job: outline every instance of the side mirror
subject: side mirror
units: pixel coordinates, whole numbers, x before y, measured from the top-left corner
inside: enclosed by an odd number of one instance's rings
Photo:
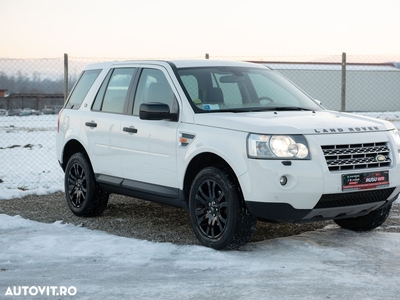
[[[155,102],[151,102],[149,103],[144,103],[140,105],[139,116],[140,119],[149,120],[168,120],[177,121],[177,114],[171,113],[168,105],[164,103]]]

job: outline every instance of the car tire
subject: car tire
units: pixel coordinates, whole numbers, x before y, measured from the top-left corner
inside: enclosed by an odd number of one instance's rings
[[[65,171],[65,190],[66,200],[69,207],[74,214],[78,216],[91,217],[98,216],[104,211],[107,206],[109,194],[100,190],[96,182],[92,168],[86,156],[81,153],[77,153],[72,155],[67,164]]]
[[[198,173],[191,186],[189,197],[189,210],[191,223],[195,234],[200,242],[204,245],[219,250],[224,249],[228,250],[232,249],[236,249],[250,241],[255,229],[257,219],[247,211],[242,195],[235,177],[227,170],[219,165],[205,168]]]
[[[366,215],[358,217],[341,219],[334,220],[336,224],[342,228],[351,230],[356,231],[367,231],[372,230],[378,227],[383,224],[386,220],[390,212],[391,205],[387,205],[380,209],[375,210],[371,212]]]

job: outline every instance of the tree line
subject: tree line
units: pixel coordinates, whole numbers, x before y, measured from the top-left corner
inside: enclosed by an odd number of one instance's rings
[[[5,72],[1,71],[0,74],[0,89],[8,90],[7,91],[9,95],[16,93],[33,94],[64,94],[64,80],[62,76],[57,79],[45,78],[41,78],[41,74],[38,72],[33,72],[31,76],[24,74],[19,70],[15,75],[9,76]],[[76,76],[69,78],[69,90],[71,89],[76,80]]]

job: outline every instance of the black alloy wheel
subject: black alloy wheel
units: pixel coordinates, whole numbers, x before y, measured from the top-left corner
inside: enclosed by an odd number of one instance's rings
[[[192,226],[195,233],[200,242],[204,245],[216,249],[236,249],[250,241],[255,228],[256,218],[247,212],[243,198],[234,176],[229,171],[224,168],[219,166],[214,167],[208,167],[199,172],[195,178],[191,187],[189,199],[189,209]]]
[[[227,200],[224,192],[219,184],[214,180],[209,179],[202,182],[198,188],[196,194],[196,217],[197,223],[202,234],[209,239],[217,239],[223,234],[226,228],[228,215]]]
[[[104,211],[108,204],[109,194],[102,191],[97,185],[92,168],[86,156],[81,153],[77,153],[72,155],[67,164],[65,171],[65,193],[68,206],[75,215],[80,216],[92,217],[100,215]]]
[[[87,183],[85,171],[83,167],[78,163],[74,163],[71,167],[70,171],[68,174],[68,192],[71,205],[75,208],[80,209],[85,200],[87,192]]]

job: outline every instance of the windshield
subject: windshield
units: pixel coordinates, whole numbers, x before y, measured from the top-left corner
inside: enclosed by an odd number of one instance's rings
[[[188,68],[178,69],[178,73],[185,90],[190,98],[192,106],[196,112],[210,112],[227,111],[238,112],[257,111],[280,110],[321,110],[322,108],[318,105],[308,96],[276,72],[270,69],[256,68],[232,67],[202,67],[200,68]]]

